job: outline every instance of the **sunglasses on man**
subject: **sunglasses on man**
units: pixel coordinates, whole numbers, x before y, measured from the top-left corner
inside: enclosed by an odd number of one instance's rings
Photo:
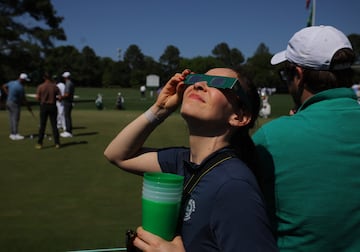
[[[279,72],[278,72],[281,79],[285,84],[289,85],[293,79],[297,74],[296,67],[286,67],[284,68],[279,70]]]

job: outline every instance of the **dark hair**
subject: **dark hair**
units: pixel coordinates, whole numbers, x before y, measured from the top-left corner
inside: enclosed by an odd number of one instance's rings
[[[254,174],[258,182],[261,189],[262,189],[262,176],[258,162],[259,159],[255,145],[252,139],[250,134],[250,130],[255,126],[259,113],[261,103],[257,88],[253,83],[243,72],[241,68],[232,69],[237,73],[240,84],[248,99],[249,104],[248,105],[245,103],[241,104],[241,108],[245,114],[249,115],[251,118],[250,122],[246,126],[242,127],[236,132],[235,132],[230,141],[231,146],[232,146],[241,160],[244,161]]]
[[[320,71],[302,67],[303,69],[303,77],[304,87],[312,93],[315,94],[322,91],[335,88],[345,87],[350,88],[353,84],[352,77],[353,79],[353,71],[350,66],[355,61],[355,55],[353,51],[349,48],[344,48],[337,51],[332,58],[330,66],[330,70],[322,70]],[[287,62],[285,66],[288,69],[293,69],[296,65],[292,63]],[[338,65],[342,65],[349,66],[344,69],[337,69]]]
[[[43,77],[44,79],[53,80],[53,77],[50,72],[46,71],[44,72],[43,73]]]

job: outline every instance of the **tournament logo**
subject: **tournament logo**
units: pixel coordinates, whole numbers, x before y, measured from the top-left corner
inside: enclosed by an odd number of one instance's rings
[[[196,211],[195,201],[194,199],[190,199],[188,202],[185,212],[184,217],[184,219],[182,220],[187,221],[191,219],[191,214]]]

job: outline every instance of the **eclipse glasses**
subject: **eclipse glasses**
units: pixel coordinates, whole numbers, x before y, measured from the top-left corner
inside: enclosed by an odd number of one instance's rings
[[[227,77],[221,76],[216,76],[201,74],[190,74],[185,77],[184,83],[188,85],[192,85],[198,82],[206,82],[209,87],[213,87],[219,89],[228,89],[233,90],[240,99],[244,102],[251,107],[251,104],[248,99],[247,96],[243,90],[238,79],[236,78]]]
[[[234,78],[220,76],[216,76],[201,74],[188,74],[184,82],[185,84],[190,85],[194,84],[198,82],[202,82],[205,81],[209,87],[213,87],[223,89],[233,89],[236,84],[241,85],[238,81],[238,79]]]

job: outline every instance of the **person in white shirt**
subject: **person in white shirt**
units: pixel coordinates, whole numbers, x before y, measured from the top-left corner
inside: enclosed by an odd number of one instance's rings
[[[56,104],[58,113],[57,118],[57,128],[59,129],[63,129],[61,130],[66,131],[66,127],[64,113],[64,106],[63,101],[61,101],[57,100]],[[65,84],[62,82],[60,81],[56,84],[60,91],[62,97],[64,94],[65,88]]]

